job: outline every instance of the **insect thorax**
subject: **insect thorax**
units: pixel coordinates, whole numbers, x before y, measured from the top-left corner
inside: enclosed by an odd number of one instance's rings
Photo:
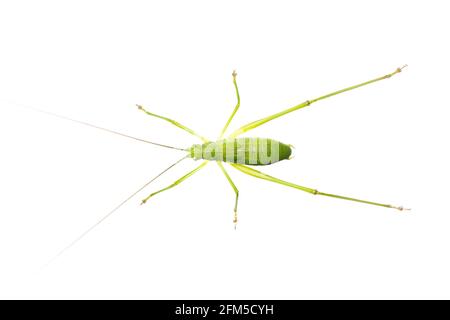
[[[220,161],[251,165],[269,165],[279,161],[289,159],[292,153],[292,147],[288,145],[272,139],[264,138],[238,138],[236,139],[226,139],[213,142],[209,142],[202,144],[194,144],[189,150],[190,157],[196,160],[201,159],[213,161]]]

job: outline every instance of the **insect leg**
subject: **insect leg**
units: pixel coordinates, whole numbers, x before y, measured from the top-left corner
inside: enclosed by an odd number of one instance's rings
[[[143,106],[139,105],[137,105],[138,109],[151,116],[159,118],[164,120],[182,129],[195,136],[199,138],[204,142],[208,142],[210,141],[206,138],[196,133],[196,132],[189,128],[172,119],[162,116],[152,113],[146,110]]]
[[[236,229],[237,219],[237,209],[239,194],[239,192],[228,173],[225,169],[221,161],[217,161],[217,163],[227,179],[234,191],[236,195],[235,199],[234,214],[234,218],[233,222]]]
[[[269,116],[245,125],[233,132],[230,136],[230,138],[235,138],[235,137],[264,124],[272,120],[297,110],[308,106],[315,102],[328,98],[332,96],[358,88],[375,82],[389,78],[396,74],[401,72],[406,65],[404,67],[398,68],[393,72],[385,75],[365,82],[336,91],[322,96],[311,100],[308,100],[300,104]]]
[[[238,88],[236,80],[237,73],[234,70],[232,74],[233,78],[233,83],[235,88],[237,99],[237,103],[233,111],[225,125],[220,134],[219,138],[220,140],[223,136],[230,123],[238,110],[240,106],[240,97]]]
[[[277,183],[294,188],[310,193],[314,195],[319,195],[331,197],[346,200],[358,202],[373,205],[380,206],[388,208],[393,208],[401,211],[404,210],[409,210],[401,207],[394,206],[389,204],[385,204],[364,200],[343,196],[321,192],[315,189],[310,188],[302,186],[296,184],[281,180],[253,169],[247,166],[237,164],[229,163],[234,167],[240,171],[246,174],[262,179]]]
[[[193,170],[188,173],[180,178],[170,185],[149,195],[149,196],[142,200],[142,204],[146,203],[150,198],[157,194],[172,188],[179,184],[185,180],[204,167],[208,162],[209,161],[204,161],[204,162]]]

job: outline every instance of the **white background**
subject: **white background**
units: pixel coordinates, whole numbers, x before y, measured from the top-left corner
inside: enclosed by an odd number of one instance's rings
[[[0,298],[369,298],[450,298],[448,167],[449,108],[448,81],[450,72],[448,34],[450,26],[446,1],[221,1],[27,1],[3,1],[0,5]],[[55,254],[153,176],[183,155],[179,152],[146,145],[19,107],[25,104],[151,140],[187,148],[198,139],[169,124],[138,112],[133,104],[140,103],[157,113],[169,116],[215,140],[236,102],[231,73],[236,68],[242,102],[231,129],[326,93],[389,73],[406,63],[410,66],[396,77],[321,102],[264,125],[248,134],[277,139],[296,146],[296,158],[260,170],[283,179],[328,192],[412,207],[409,213],[312,195],[245,175],[230,168],[229,172],[240,190],[238,230],[232,224],[234,193],[214,162],[185,182],[139,207],[141,198],[170,183],[199,163],[188,160],[162,177],[46,268],[41,268]]]

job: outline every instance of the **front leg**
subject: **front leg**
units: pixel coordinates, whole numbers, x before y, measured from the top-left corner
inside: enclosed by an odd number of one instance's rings
[[[198,134],[193,130],[187,127],[172,119],[168,118],[164,116],[158,115],[148,111],[142,106],[141,105],[137,105],[138,109],[142,111],[148,115],[164,120],[174,125],[179,128],[180,128],[189,133],[199,138],[204,142],[208,142],[210,141],[206,138]]]

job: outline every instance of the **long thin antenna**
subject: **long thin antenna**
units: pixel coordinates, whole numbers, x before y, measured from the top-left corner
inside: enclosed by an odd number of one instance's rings
[[[64,248],[47,263],[44,268],[48,266],[66,251],[76,244],[79,241],[83,238],[96,227],[108,218],[127,202],[145,188],[163,174],[182,161],[190,157],[191,156],[187,155],[177,161],[164,170],[132,194],[107,214],[94,224],[85,231],[68,245]]]
[[[65,120],[80,124],[90,127],[94,128],[114,134],[124,137],[132,139],[161,147],[184,151],[187,151],[187,149],[183,148],[174,147],[150,141],[135,137],[129,135],[105,128],[82,121],[74,119],[51,112],[43,110],[33,107],[15,103],[11,102],[7,102],[23,108],[29,109],[34,111],[52,116]]]

